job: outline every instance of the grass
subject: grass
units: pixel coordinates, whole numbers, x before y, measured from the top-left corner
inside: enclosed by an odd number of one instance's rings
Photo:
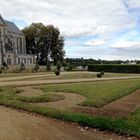
[[[101,107],[102,106],[112,101],[122,97],[129,94],[139,88],[140,88],[140,80],[115,80],[113,81],[106,81],[94,82],[82,83],[64,84],[47,85],[47,86],[42,88],[43,91],[48,92],[57,92],[76,93],[84,96],[88,99],[82,103],[82,105],[87,106]]]
[[[44,95],[32,97],[22,96],[18,96],[16,97],[17,99],[18,100],[29,103],[45,102],[53,102],[61,100],[63,100],[65,97],[61,95],[50,94],[46,94]]]
[[[64,111],[62,111],[52,108],[45,107],[41,107],[30,104],[30,102],[35,101],[36,103],[36,99],[32,99],[28,97],[27,96],[24,100],[19,98],[19,95],[20,91],[10,86],[6,87],[0,87],[0,104],[3,105],[32,112],[62,120],[77,123],[86,126],[97,128],[101,130],[107,130],[118,133],[130,135],[134,135],[140,137],[140,109],[138,109],[134,112],[127,117],[129,118],[111,118],[100,116],[91,116],[86,114],[74,112]],[[140,80],[135,80],[113,81],[100,82],[92,83],[94,82],[89,83],[69,84],[49,85],[44,88],[45,91],[58,91],[62,90],[72,92],[72,90],[87,97],[87,101],[88,101],[94,104],[97,103],[96,105],[102,105],[99,103],[106,103],[110,100],[117,98],[120,98],[120,96],[123,96],[130,93],[130,92],[140,88]],[[38,100],[42,101],[42,97],[38,96]],[[90,100],[91,96],[93,98]],[[99,101],[96,101],[96,97],[97,99]],[[90,93],[89,95],[87,94]]]

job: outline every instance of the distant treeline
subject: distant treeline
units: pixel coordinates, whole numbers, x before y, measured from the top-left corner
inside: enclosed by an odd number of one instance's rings
[[[125,60],[127,61],[119,60],[104,60],[98,59],[98,60],[90,58],[91,59],[77,58],[67,58],[65,59],[66,63],[68,63],[74,66],[83,66],[84,67],[91,64],[140,64],[140,60]]]

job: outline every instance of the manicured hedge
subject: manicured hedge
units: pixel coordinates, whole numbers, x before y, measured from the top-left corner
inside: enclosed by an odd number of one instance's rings
[[[135,64],[132,65],[126,64],[91,64],[93,65],[88,65],[88,71],[102,72],[101,71],[107,72],[122,73],[140,73],[140,65],[135,65],[137,64],[133,65]]]

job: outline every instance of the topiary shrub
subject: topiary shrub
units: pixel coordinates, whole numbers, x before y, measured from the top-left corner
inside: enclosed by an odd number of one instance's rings
[[[101,73],[97,73],[97,77],[100,78],[102,77],[102,74]]]
[[[60,70],[62,65],[61,65],[60,61],[58,61],[56,67],[56,71],[55,72],[56,76],[59,76],[60,74]]]
[[[103,75],[104,75],[104,71],[99,72]]]
[[[60,75],[60,71],[58,70],[55,71],[56,76],[59,76]]]

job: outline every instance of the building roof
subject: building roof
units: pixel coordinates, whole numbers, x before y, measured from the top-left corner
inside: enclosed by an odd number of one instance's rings
[[[5,24],[7,25],[8,31],[14,33],[22,35],[24,35],[18,27],[12,22],[5,20]]]
[[[4,19],[3,19],[1,15],[0,16],[0,23],[1,25],[5,25]]]

